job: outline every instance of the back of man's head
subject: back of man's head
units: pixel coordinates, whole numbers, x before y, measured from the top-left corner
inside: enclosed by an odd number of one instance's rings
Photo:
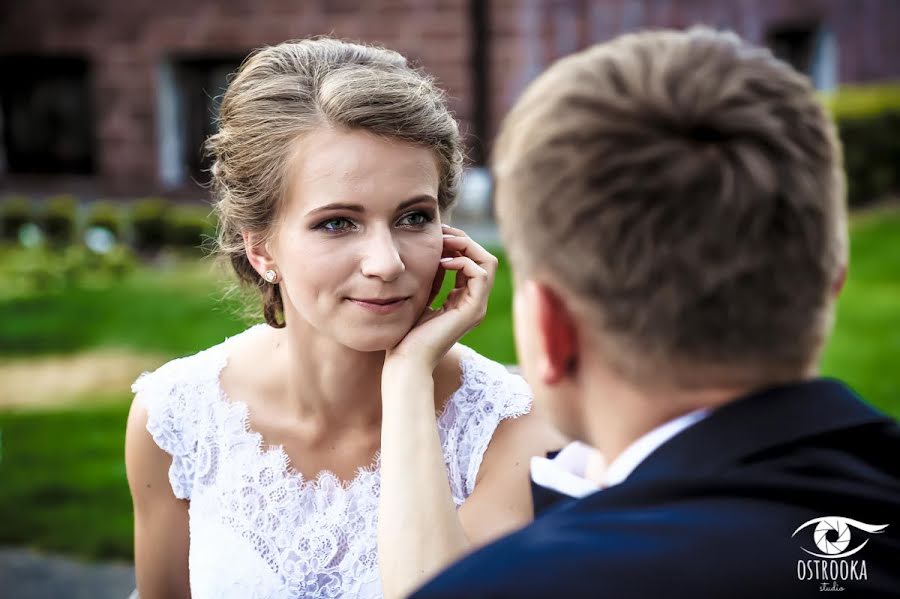
[[[765,51],[748,45],[732,34],[697,28],[686,32],[661,31],[627,35],[558,61],[528,89],[505,120],[496,148],[497,208],[503,237],[518,277],[552,276],[578,306],[608,363],[630,381],[681,387],[769,385],[807,375],[814,366],[830,327],[833,296],[846,264],[846,221],[840,151],[833,128],[807,79]]]

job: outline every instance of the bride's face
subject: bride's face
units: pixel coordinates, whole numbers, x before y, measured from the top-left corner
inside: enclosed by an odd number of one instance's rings
[[[380,138],[365,132],[324,128],[302,138],[291,166],[288,197],[270,247],[280,277],[287,322],[299,318],[322,334],[358,351],[377,351],[392,347],[405,336],[426,306],[442,252],[442,233],[438,204],[439,173],[437,159],[431,150],[394,140]]]

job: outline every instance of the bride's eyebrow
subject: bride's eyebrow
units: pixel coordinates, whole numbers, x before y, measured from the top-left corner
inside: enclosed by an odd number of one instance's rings
[[[365,207],[358,204],[336,203],[332,203],[315,208],[308,212],[306,216],[311,216],[323,212],[334,210],[343,210],[360,213],[365,213]],[[437,205],[437,199],[428,194],[414,197],[401,203],[395,211],[401,211],[410,206],[422,202],[429,202]]]
[[[422,202],[433,203],[436,207],[438,203],[437,199],[430,195],[425,194],[410,199],[403,202],[397,207],[396,211],[398,212],[403,210],[415,204]]]
[[[323,212],[334,210],[343,210],[362,213],[366,211],[362,205],[341,203],[330,203],[332,204],[323,205],[308,212],[306,216],[311,216]]]

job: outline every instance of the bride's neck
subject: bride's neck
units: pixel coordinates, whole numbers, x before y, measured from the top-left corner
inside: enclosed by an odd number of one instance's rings
[[[276,331],[273,353],[276,358],[275,371],[279,373],[278,393],[283,410],[292,417],[326,429],[341,428],[370,428],[381,424],[381,375],[385,356],[383,352],[358,352],[318,334],[313,330],[303,330],[287,327]]]

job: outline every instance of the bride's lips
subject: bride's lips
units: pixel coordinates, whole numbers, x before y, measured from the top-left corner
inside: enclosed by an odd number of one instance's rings
[[[383,299],[369,298],[362,299],[352,298],[348,298],[349,301],[369,311],[380,314],[386,314],[394,312],[402,308],[410,298],[408,297],[398,297],[396,298],[387,298]]]

